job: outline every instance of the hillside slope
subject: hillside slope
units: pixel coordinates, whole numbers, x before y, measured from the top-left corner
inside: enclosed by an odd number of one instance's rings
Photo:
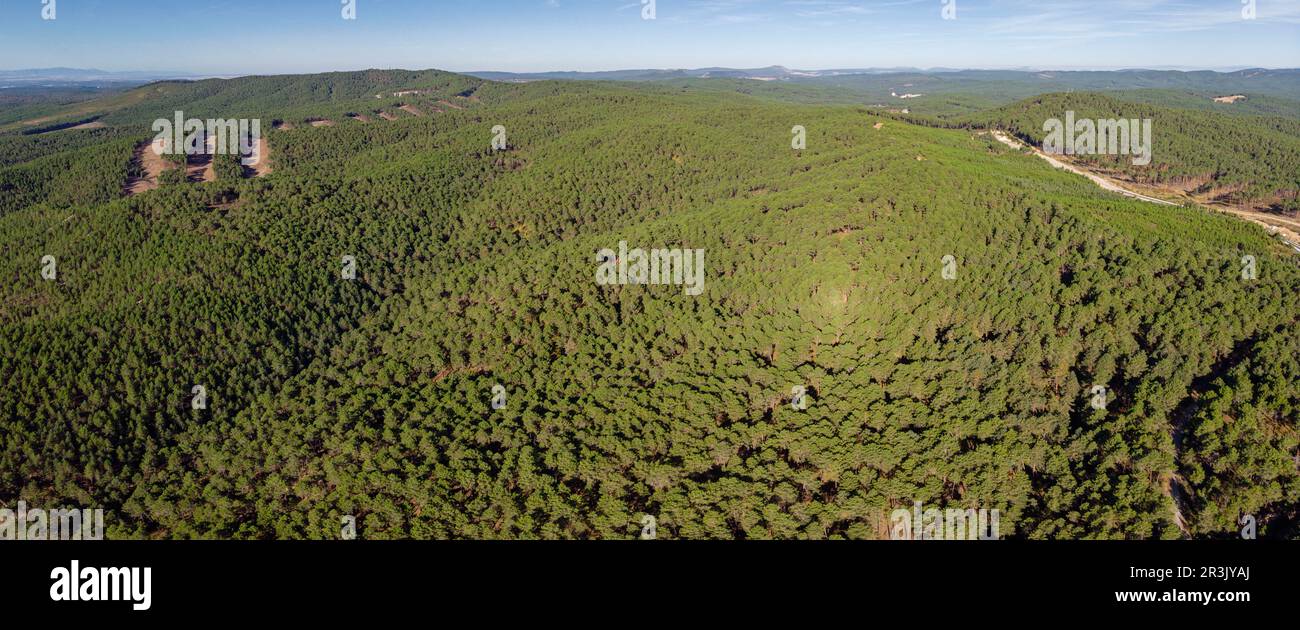
[[[1150,120],[1152,144],[1150,164],[1137,164],[1131,155],[1074,155],[1066,157],[1092,169],[1136,183],[1166,188],[1206,203],[1224,203],[1265,209],[1294,217],[1300,210],[1300,120],[1286,117],[1259,116],[1243,117],[1124,101],[1104,93],[1073,93],[1044,95],[957,119],[952,124],[972,128],[994,127],[1010,131],[1032,145],[1042,147],[1047,133],[1043,124],[1050,119],[1065,120],[1067,112],[1073,112],[1074,120]]]
[[[1041,538],[1219,536],[1235,532],[1240,514],[1256,514],[1267,536],[1296,536],[1300,277],[1294,257],[1252,225],[1193,209],[1157,207],[1116,197],[966,130],[932,129],[878,117],[865,108],[791,104],[727,93],[679,93],[656,86],[542,82],[523,85],[480,84],[474,106],[425,115],[272,132],[276,170],[265,178],[170,186],[127,198],[55,204],[42,192],[0,216],[4,308],[0,313],[0,500],[102,504],[117,537],[334,538],[342,515],[355,515],[361,537],[634,538],[649,513],[665,538],[875,538],[885,536],[888,510],[913,504],[1000,509],[1003,536]],[[679,286],[597,284],[597,251],[627,247],[704,249],[704,291],[692,296]],[[332,94],[334,77],[285,77],[256,92],[216,90],[195,103],[157,102],[197,111],[288,94]],[[330,116],[353,101],[286,97],[279,118]],[[36,262],[48,253],[61,261],[57,281],[42,280]],[[791,149],[793,125],[807,128],[807,149]],[[508,150],[490,148],[498,124],[508,132]],[[195,384],[208,392],[206,409],[190,406]],[[356,279],[341,276],[344,255],[356,260]],[[1255,277],[1242,279],[1242,257],[1253,256]],[[798,386],[808,393],[806,409],[792,405]],[[1105,387],[1107,404],[1094,409],[1095,386]]]

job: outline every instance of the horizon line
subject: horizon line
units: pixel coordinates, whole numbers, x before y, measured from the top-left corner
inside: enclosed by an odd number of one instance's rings
[[[734,66],[630,67],[601,70],[552,69],[548,70],[521,71],[486,69],[456,70],[432,66],[419,68],[392,66],[378,66],[312,71],[297,71],[253,72],[241,71],[219,72],[197,72],[186,70],[105,70],[98,68],[82,68],[69,66],[0,68],[0,72],[70,71],[114,75],[172,75],[211,78],[236,78],[256,76],[283,76],[390,70],[417,72],[424,71],[437,71],[469,75],[490,73],[516,75],[575,74],[603,74],[621,72],[661,72],[719,70],[743,71],[778,68],[794,72],[833,72],[854,73],[869,72],[886,73],[916,71],[923,72],[1009,71],[1018,72],[1123,72],[1146,71],[1169,72],[1205,72],[1228,73],[1246,70],[1268,70],[1273,71],[1300,70],[1298,66],[1259,66],[1251,65],[1207,67],[1199,66],[1024,66],[931,66],[927,67],[905,66],[880,66],[808,68],[795,68],[778,64],[760,66],[738,67]]]

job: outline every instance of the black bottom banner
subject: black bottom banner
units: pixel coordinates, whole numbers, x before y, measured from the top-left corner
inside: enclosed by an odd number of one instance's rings
[[[1064,616],[1125,619],[1134,616],[1225,617],[1293,609],[1300,544],[1266,541],[1144,542],[682,542],[660,541],[600,542],[377,542],[88,541],[0,543],[6,565],[0,576],[0,597],[9,612],[19,610],[60,620],[85,616],[152,622],[244,620],[270,609],[292,618],[334,620],[353,615],[471,611],[501,619],[510,616],[600,620],[595,606],[653,606],[656,614],[669,615],[676,607],[704,614],[767,617],[773,608],[828,614],[861,611],[868,605],[908,606],[915,610],[979,610],[982,615],[1046,608]]]

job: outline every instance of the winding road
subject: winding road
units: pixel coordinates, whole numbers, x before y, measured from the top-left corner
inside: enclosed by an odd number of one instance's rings
[[[1115,182],[1099,175],[1074,166],[1056,158],[1034,147],[1029,147],[998,130],[990,130],[991,135],[1002,143],[1014,149],[1026,148],[1055,167],[1086,177],[1103,189],[1133,198],[1162,205],[1177,206],[1181,204],[1144,195],[1124,188]],[[1262,226],[1271,232],[1280,233],[1289,246],[1300,253],[1300,221],[1279,216],[1229,207],[1213,206],[1203,206],[1211,209],[1226,213]]]
[[[1176,203],[1143,195],[1123,188],[1112,181],[1064,162],[1034,147],[1029,147],[1034,153],[1056,167],[1085,177],[1091,180],[1103,189],[1131,197],[1154,203],[1173,206],[1181,205]],[[1027,148],[1023,144],[997,130],[992,130],[992,135],[1003,144],[1016,149]]]

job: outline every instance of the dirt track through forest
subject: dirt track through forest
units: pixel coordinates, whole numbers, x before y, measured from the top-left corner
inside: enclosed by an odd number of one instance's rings
[[[1174,206],[1181,205],[1176,203],[1143,195],[1126,189],[1112,181],[1064,162],[1036,148],[1029,147],[1034,153],[1055,167],[1083,176],[1091,180],[1103,189],[1153,203]],[[1024,145],[998,131],[994,130],[991,135],[1004,144],[1015,149],[1026,148]]]
[[[1033,147],[1029,147],[997,130],[992,130],[991,134],[1000,142],[1014,149],[1026,148],[1055,167],[1086,177],[1102,188],[1109,191],[1152,203],[1179,207],[1181,204],[1144,195],[1124,188],[1114,181],[1097,174],[1064,162]],[[1267,213],[1252,211],[1217,205],[1197,204],[1201,206],[1232,215],[1259,225],[1271,232],[1279,232],[1293,249],[1300,251],[1300,221]]]

